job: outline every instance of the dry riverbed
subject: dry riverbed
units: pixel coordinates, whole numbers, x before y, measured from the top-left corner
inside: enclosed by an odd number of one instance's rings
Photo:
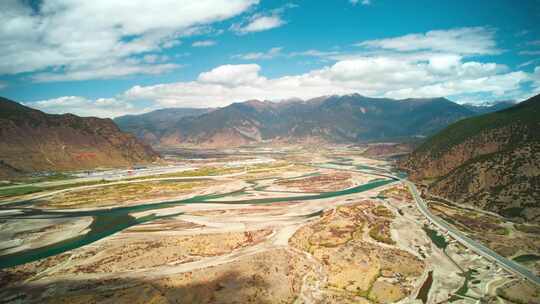
[[[359,152],[340,148],[338,153],[328,150],[284,154],[275,161],[250,167],[241,175],[201,181],[128,184],[69,192],[38,201],[35,206],[79,212],[104,211],[112,207],[133,207],[166,199],[184,199],[194,196],[222,194],[222,196],[202,201],[173,204],[157,209],[136,209],[128,214],[133,220],[155,219],[131,226],[83,246],[35,261],[0,270],[0,303],[327,303],[438,303],[448,301],[468,303],[479,299],[518,298],[531,301],[536,288],[514,283],[491,264],[444,236],[436,242],[425,227],[435,230],[417,210],[406,187],[395,180],[363,191],[339,192],[382,179],[377,175],[359,171],[356,165],[389,167],[387,162],[362,158]],[[93,218],[89,217],[39,220],[26,218],[19,221],[7,220],[1,222],[3,244],[2,254],[15,250],[38,248],[54,241],[85,234]],[[324,164],[337,161],[336,169],[313,167],[314,162]],[[232,158],[230,163],[236,166],[244,159]],[[226,166],[226,159],[212,164]],[[532,291],[519,295],[518,288]],[[339,194],[326,196],[317,195],[334,192]]]

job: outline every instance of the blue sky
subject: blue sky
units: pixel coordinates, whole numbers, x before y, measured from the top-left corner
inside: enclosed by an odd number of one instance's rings
[[[0,30],[0,95],[52,113],[67,113],[112,117],[129,113],[138,113],[165,107],[215,107],[249,99],[279,100],[296,97],[306,99],[322,95],[358,93],[369,96],[397,98],[445,96],[459,102],[480,102],[509,99],[521,100],[540,91],[540,1],[387,1],[383,0],[271,1],[242,0],[154,1],[133,0],[129,1],[77,1],[59,0],[25,1],[5,0],[0,2],[0,19],[5,21]]]

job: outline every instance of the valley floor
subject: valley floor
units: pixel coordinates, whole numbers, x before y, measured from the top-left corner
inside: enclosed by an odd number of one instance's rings
[[[362,157],[362,149],[339,147],[311,148],[289,147],[243,149],[199,157],[171,152],[169,169],[156,168],[148,174],[102,173],[95,181],[87,176],[72,180],[38,185],[39,191],[5,192],[0,205],[0,303],[396,303],[474,303],[481,301],[496,303],[535,303],[540,299],[540,288],[514,277],[437,230],[418,210],[408,189],[400,180],[385,176],[384,170],[392,170],[391,163]],[[449,207],[433,206],[442,213]]]

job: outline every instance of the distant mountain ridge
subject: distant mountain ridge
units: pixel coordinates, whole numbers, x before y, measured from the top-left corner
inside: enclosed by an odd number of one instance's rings
[[[479,114],[476,111],[443,98],[393,100],[385,98],[371,98],[356,94],[339,96],[324,96],[305,101],[295,100],[276,102],[253,100],[237,103],[219,109],[198,109],[204,113],[194,112],[188,113],[187,109],[181,109],[182,114],[159,123],[149,122],[142,116],[131,116],[132,123],[126,123],[126,116],[114,119],[122,130],[133,133],[153,145],[167,146],[182,145],[191,145],[209,147],[220,147],[235,146],[266,141],[288,143],[311,142],[350,143],[350,142],[392,140],[403,138],[428,136],[458,120]],[[143,115],[152,116],[159,114],[152,112]]]
[[[517,104],[513,101],[497,101],[499,102],[495,102],[476,104],[463,104],[466,108],[473,111],[478,114],[485,114],[502,110],[509,108]]]
[[[0,97],[0,176],[10,176],[38,171],[53,170],[70,170],[87,169],[102,166],[111,167],[132,165],[138,163],[146,163],[155,160],[158,156],[150,147],[140,142],[135,136],[120,131],[111,119],[103,119],[92,117],[80,117],[70,114],[58,115],[45,113],[25,106],[16,102]]]
[[[431,192],[458,202],[469,203],[491,211],[497,212],[505,216],[540,223],[540,94],[512,107],[496,112],[466,119],[456,122],[427,140],[400,164],[408,170],[412,179],[419,181],[427,181]]]
[[[164,108],[147,113],[138,115],[127,115],[118,117],[114,119],[114,122],[124,130],[130,132],[146,142],[153,143],[157,141],[162,135],[172,128],[181,118],[189,116],[197,116],[213,110],[209,108]]]

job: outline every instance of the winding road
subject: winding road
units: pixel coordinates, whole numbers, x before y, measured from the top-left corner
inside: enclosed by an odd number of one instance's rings
[[[498,254],[489,248],[473,240],[460,231],[452,227],[445,221],[431,213],[428,208],[427,205],[421,197],[415,185],[411,182],[407,180],[401,179],[408,187],[420,212],[432,223],[447,233],[462,244],[476,253],[498,264],[499,266],[513,274],[526,279],[533,283],[540,285],[540,278],[530,271],[521,265]]]
[[[415,185],[408,180],[394,175],[389,171],[383,168],[377,168],[373,168],[379,170],[380,173],[368,172],[371,174],[398,180],[404,183],[409,189],[419,210],[429,221],[448,234],[453,238],[469,249],[489,260],[497,264],[510,273],[522,278],[526,279],[535,284],[540,285],[540,277],[536,275],[523,266],[500,255],[491,249],[468,237],[465,234],[451,226],[444,220],[436,216],[430,211]],[[341,169],[341,170],[352,171],[357,171],[364,172],[361,170]]]

